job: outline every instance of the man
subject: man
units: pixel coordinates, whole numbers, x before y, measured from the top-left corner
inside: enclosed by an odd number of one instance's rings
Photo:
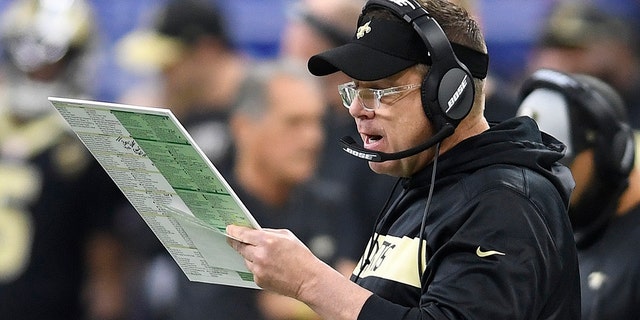
[[[238,99],[232,110],[230,125],[235,144],[235,160],[233,169],[225,175],[239,197],[261,226],[293,229],[315,255],[331,266],[338,267],[344,264],[349,243],[342,238],[348,236],[347,229],[354,222],[345,219],[349,216],[349,207],[346,201],[347,192],[340,188],[334,188],[332,183],[314,179],[324,138],[322,122],[326,109],[320,86],[299,61],[280,60],[259,62],[252,67],[239,92]],[[175,319],[210,319],[213,313],[219,319],[317,319],[316,315],[301,302],[269,292],[205,284],[189,283],[183,276],[179,293]],[[352,269],[342,271],[347,275]]]
[[[640,171],[634,167],[634,138],[626,117],[626,107],[621,97],[613,88],[597,78],[580,74],[567,74],[553,70],[543,69],[535,72],[524,82],[522,90],[522,103],[518,113],[534,117],[541,129],[564,140],[569,150],[563,160],[570,168],[576,180],[576,188],[570,203],[569,212],[577,243],[581,277],[582,303],[582,319],[636,319],[640,312],[638,297],[640,297],[640,260],[636,244],[640,241]]]
[[[370,0],[363,10],[356,33],[349,43],[311,58],[307,67],[317,76],[341,70],[354,81],[339,87],[364,143],[364,149],[351,141],[345,141],[345,151],[368,160],[372,171],[400,177],[400,193],[380,218],[370,244],[350,281],[321,262],[288,230],[256,230],[228,225],[227,232],[237,239],[228,241],[244,258],[259,286],[303,301],[324,318],[335,319],[578,319],[580,310],[577,256],[566,210],[573,184],[569,170],[555,161],[561,159],[564,145],[548,135],[539,132],[533,120],[526,118],[512,119],[490,128],[483,115],[484,99],[483,79],[487,71],[486,47],[478,26],[465,11],[447,1],[400,1]]]
[[[84,1],[53,2],[49,1],[20,0],[11,2],[2,16],[1,42],[4,53],[1,63],[3,80],[0,84],[0,313],[4,319],[117,319],[123,314],[121,247],[114,234],[111,223],[113,206],[126,202],[121,193],[47,100],[50,95],[86,98],[92,95],[97,42],[92,8]]]

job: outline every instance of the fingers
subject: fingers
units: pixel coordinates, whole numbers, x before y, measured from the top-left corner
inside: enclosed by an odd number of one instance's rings
[[[293,237],[293,235],[289,230],[283,229],[272,229],[264,228],[260,230],[253,229],[251,228],[233,225],[228,225],[226,229],[227,235],[231,238],[237,241],[247,244],[255,245],[259,245],[264,242],[266,238],[265,236],[269,233],[286,236],[289,237]]]
[[[250,249],[255,246],[245,243],[239,240],[234,237],[227,237],[227,243],[236,251],[241,255],[244,260],[245,264],[249,271],[253,273],[253,260],[251,256]]]
[[[263,249],[258,247],[260,243],[264,242],[263,235],[263,231],[241,226],[227,225],[226,231],[228,235],[227,240],[228,244],[244,258],[248,268],[252,271],[252,267],[257,255],[259,257],[264,254]]]
[[[229,237],[238,242],[241,242],[247,244],[256,244],[248,239],[252,238],[251,233],[251,231],[255,231],[256,230],[250,228],[239,226],[233,225],[229,225],[226,227],[226,231]]]
[[[294,235],[287,230],[271,229],[265,229],[257,230],[250,228],[232,225],[228,225],[226,229],[228,236],[227,241],[231,247],[235,250],[249,263],[261,262],[259,264],[268,264],[269,259],[268,257],[282,250],[281,246],[283,242],[279,241]]]

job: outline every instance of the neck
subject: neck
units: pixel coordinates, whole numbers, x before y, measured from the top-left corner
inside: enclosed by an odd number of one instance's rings
[[[474,116],[470,115],[461,122],[456,129],[455,133],[450,137],[444,140],[441,145],[440,154],[444,153],[458,144],[462,141],[470,137],[480,134],[485,131],[489,129],[489,125],[486,119],[481,115]]]
[[[625,214],[635,207],[640,205],[640,172],[636,166],[631,172],[629,176],[629,183],[628,187],[622,195],[620,199],[616,213],[617,216],[621,216]]]

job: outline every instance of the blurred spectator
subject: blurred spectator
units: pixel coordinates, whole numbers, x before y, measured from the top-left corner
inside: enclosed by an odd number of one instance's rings
[[[555,6],[542,30],[537,43],[531,54],[528,64],[528,73],[541,68],[549,68],[566,72],[591,75],[603,80],[615,88],[621,94],[627,105],[631,126],[636,129],[640,129],[640,64],[638,46],[638,35],[632,24],[618,17],[609,14],[587,2],[579,1],[562,1]]]
[[[322,119],[326,109],[321,90],[316,81],[299,61],[278,60],[262,62],[253,67],[240,92],[238,101],[230,121],[233,135],[236,145],[236,159],[233,170],[226,175],[230,184],[261,226],[268,228],[290,228],[322,260],[338,269],[340,265],[354,265],[344,262],[346,249],[354,243],[346,229],[351,228],[353,222],[347,220],[349,210],[345,191],[328,182],[314,178],[319,154],[323,143]],[[188,282],[185,277],[181,277],[181,289],[178,293],[177,313],[175,319],[210,319],[214,314],[216,319],[316,319],[315,314],[301,302],[271,293],[248,289]],[[353,269],[341,270],[349,275]]]
[[[339,141],[343,136],[359,136],[352,118],[344,107],[338,92],[338,85],[351,80],[341,72],[320,78],[324,96],[328,104],[328,110],[325,119],[325,145],[321,154],[320,166],[318,176],[341,184],[347,191],[350,202],[359,204],[353,213],[360,222],[352,226],[349,232],[356,235],[357,242],[355,248],[364,248],[371,231],[368,226],[374,225],[376,215],[382,208],[395,179],[391,177],[377,174],[370,170],[366,162],[348,154],[341,149]],[[302,0],[290,9],[288,22],[285,26],[281,44],[281,56],[306,62],[313,55],[345,43],[352,38],[356,30],[358,17],[365,1],[361,0],[346,1],[342,0]],[[350,254],[355,261],[363,254],[359,250]]]
[[[227,31],[225,20],[218,8],[203,0],[170,0],[158,15],[153,28],[135,30],[124,37],[118,44],[118,59],[124,67],[140,72],[159,72],[159,84],[151,87],[135,87],[121,98],[122,102],[140,105],[154,105],[170,108],[180,120],[203,150],[216,166],[226,165],[230,162],[231,146],[227,123],[229,107],[235,98],[235,93],[245,73],[246,60],[233,46]]]
[[[0,87],[0,312],[2,319],[119,319],[123,310],[120,256],[121,247],[112,233],[112,205],[124,202],[124,197],[46,99],[51,95],[78,98],[91,97],[97,42],[91,7],[82,0],[68,1],[20,0],[12,2],[1,18],[0,38],[3,50],[2,72],[3,80]]]
[[[569,213],[577,245],[580,270],[582,301],[582,319],[637,319],[640,312],[640,259],[636,245],[640,240],[640,169],[634,166],[634,138],[628,123],[625,104],[619,94],[610,86],[598,79],[587,75],[562,73],[551,70],[538,70],[525,81],[522,90],[522,103],[518,114],[533,116],[542,130],[559,138],[568,146],[563,162],[569,166],[576,182],[576,186],[570,202]]]

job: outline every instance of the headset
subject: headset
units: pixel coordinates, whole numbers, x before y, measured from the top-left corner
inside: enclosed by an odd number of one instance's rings
[[[445,33],[437,22],[417,0],[370,0],[364,5],[363,13],[372,8],[381,8],[386,9],[401,19],[412,25],[427,48],[427,54],[432,63],[428,72],[422,80],[421,91],[421,101],[425,113],[437,132],[432,137],[422,144],[409,149],[394,153],[384,153],[366,149],[358,146],[352,138],[346,137],[341,140],[345,151],[357,157],[375,162],[399,159],[414,155],[436,145],[436,153],[434,160],[428,197],[421,223],[418,252],[418,273],[422,283],[424,263],[422,253],[423,240],[426,221],[434,189],[438,154],[441,141],[454,133],[456,127],[469,113],[474,103],[475,89],[471,72],[457,57]],[[373,252],[370,247],[366,260],[365,267],[369,260],[368,256]],[[363,21],[358,21],[359,26]],[[359,271],[362,272],[364,265]],[[371,243],[376,242],[372,239]]]
[[[456,127],[468,114],[473,106],[475,91],[472,73],[457,57],[445,33],[437,22],[417,0],[369,0],[363,8],[363,12],[375,7],[386,9],[401,19],[412,25],[426,46],[428,58],[432,61],[429,71],[422,81],[421,92],[421,100],[425,114],[434,125],[436,134],[424,143],[410,149],[394,153],[384,153],[366,149],[356,144],[355,140],[350,137],[344,137],[341,141],[343,150],[357,157],[374,162],[380,162],[399,159],[414,155],[427,149],[440,142],[454,133]]]
[[[535,89],[544,88],[550,89],[560,92],[568,101],[571,106],[579,108],[593,121],[598,133],[595,138],[594,155],[597,172],[607,179],[615,178],[619,182],[627,178],[634,165],[635,146],[633,132],[629,125],[624,122],[623,116],[616,114],[616,110],[624,108],[624,105],[616,106],[614,102],[607,99],[596,87],[598,80],[593,79],[586,76],[572,75],[549,69],[542,69],[536,71],[528,78],[523,83],[520,94],[521,101]]]

